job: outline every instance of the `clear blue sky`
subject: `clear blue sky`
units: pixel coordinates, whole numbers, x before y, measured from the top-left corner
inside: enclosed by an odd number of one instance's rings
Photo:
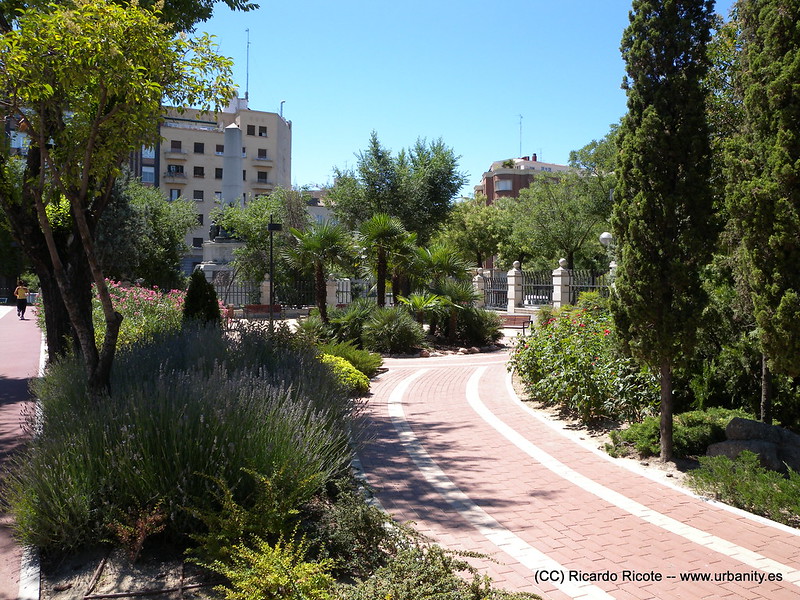
[[[357,153],[365,148],[371,131],[376,130],[383,145],[395,153],[414,144],[417,138],[441,139],[459,155],[461,168],[469,178],[461,193],[469,194],[493,161],[537,153],[540,161],[566,164],[569,152],[605,135],[626,111],[626,96],[620,86],[625,71],[618,47],[629,18],[630,0],[525,0],[503,3],[474,0],[408,0],[390,3],[379,0],[306,0],[277,2],[262,0],[260,10],[237,14],[218,4],[214,19],[197,27],[216,36],[220,53],[235,59],[234,76],[243,97],[246,83],[246,29],[250,29],[249,96],[251,109],[278,112],[283,100],[283,115],[293,123],[292,185],[323,185],[332,183],[333,167],[355,167]],[[726,17],[733,0],[718,0],[716,11]]]

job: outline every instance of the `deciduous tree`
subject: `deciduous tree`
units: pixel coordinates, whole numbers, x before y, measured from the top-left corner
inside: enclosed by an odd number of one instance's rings
[[[465,175],[458,170],[458,157],[440,138],[430,143],[420,139],[410,150],[401,150],[396,157],[380,143],[376,132],[372,132],[367,149],[359,153],[356,170],[336,170],[336,182],[329,195],[335,213],[340,222],[351,229],[356,229],[376,213],[385,213],[400,220],[406,229],[417,234],[419,243],[425,244],[437,228],[446,220],[452,207],[453,200],[465,181]]]
[[[18,240],[37,268],[49,318],[67,317],[86,365],[89,388],[96,398],[107,391],[121,316],[114,310],[96,254],[94,234],[97,223],[110,200],[113,183],[130,152],[144,144],[154,145],[157,141],[157,123],[162,113],[161,102],[165,97],[176,105],[192,105],[211,110],[231,96],[230,62],[215,54],[208,36],[174,38],[171,28],[160,21],[156,13],[133,6],[123,7],[98,0],[78,0],[65,6],[51,5],[21,12],[16,28],[0,37],[0,92],[6,117],[17,120],[32,140],[23,179],[8,178],[7,155],[0,156],[0,200]],[[101,348],[95,345],[90,302],[91,284],[96,285],[106,323],[106,334]],[[72,224],[62,230],[52,224],[47,205],[67,200]],[[54,349],[62,348],[63,340],[55,340]],[[14,186],[21,186],[20,193],[11,193]],[[53,322],[48,320],[48,342]]]

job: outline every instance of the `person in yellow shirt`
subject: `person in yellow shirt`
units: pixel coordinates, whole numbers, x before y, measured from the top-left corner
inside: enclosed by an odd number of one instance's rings
[[[18,285],[14,291],[14,297],[16,298],[17,306],[17,311],[18,317],[23,321],[27,305],[27,299],[29,291],[22,280],[18,280]]]

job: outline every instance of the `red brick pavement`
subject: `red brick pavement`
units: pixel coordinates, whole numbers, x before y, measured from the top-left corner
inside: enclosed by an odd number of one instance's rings
[[[506,384],[505,355],[486,354],[439,358],[386,360],[389,370],[375,381],[369,411],[372,441],[361,453],[362,464],[379,501],[399,521],[414,521],[419,530],[453,549],[476,550],[492,556],[499,564],[483,561],[476,564],[505,588],[535,592],[549,598],[766,598],[778,600],[800,597],[800,533],[711,503],[633,472],[579,444],[544,423],[514,399]],[[578,571],[586,575],[606,573],[617,581],[594,581],[589,588],[537,582],[536,571],[545,567],[549,570]],[[471,392],[500,423],[501,434],[467,400]],[[534,446],[540,461],[509,439],[508,427]],[[740,573],[750,578],[780,574],[783,582],[725,581]],[[661,581],[623,581],[626,571],[663,577]],[[719,581],[680,581],[681,573],[723,578]]]
[[[17,318],[15,307],[0,306],[0,468],[1,470],[11,454],[18,449],[23,441],[22,421],[25,407],[29,405],[28,382],[38,371],[41,347],[41,333],[36,324],[34,308],[29,307],[24,321]],[[12,537],[10,517],[2,512],[0,516],[0,600],[17,600],[19,591],[19,574],[21,551]]]

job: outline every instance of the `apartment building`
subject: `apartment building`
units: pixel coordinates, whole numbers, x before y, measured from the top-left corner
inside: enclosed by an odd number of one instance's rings
[[[271,193],[277,187],[289,188],[291,184],[291,123],[276,113],[250,110],[246,98],[236,98],[221,112],[214,114],[190,109],[182,111],[168,107],[160,128],[161,142],[158,147],[144,150],[132,160],[133,171],[140,174],[143,183],[158,187],[168,199],[186,198],[194,201],[197,211],[198,226],[187,235],[186,242],[190,249],[184,260],[183,267],[187,273],[203,260],[202,245],[208,238],[210,223],[209,216],[213,209],[225,203],[245,201],[258,195]],[[236,148],[226,148],[226,139],[228,146],[236,143]]]
[[[474,186],[475,194],[484,194],[490,204],[499,198],[517,198],[521,189],[528,188],[536,174],[570,171],[570,166],[542,162],[538,160],[537,155],[533,155],[515,159],[509,159],[492,163],[490,170],[484,173],[480,184]]]

